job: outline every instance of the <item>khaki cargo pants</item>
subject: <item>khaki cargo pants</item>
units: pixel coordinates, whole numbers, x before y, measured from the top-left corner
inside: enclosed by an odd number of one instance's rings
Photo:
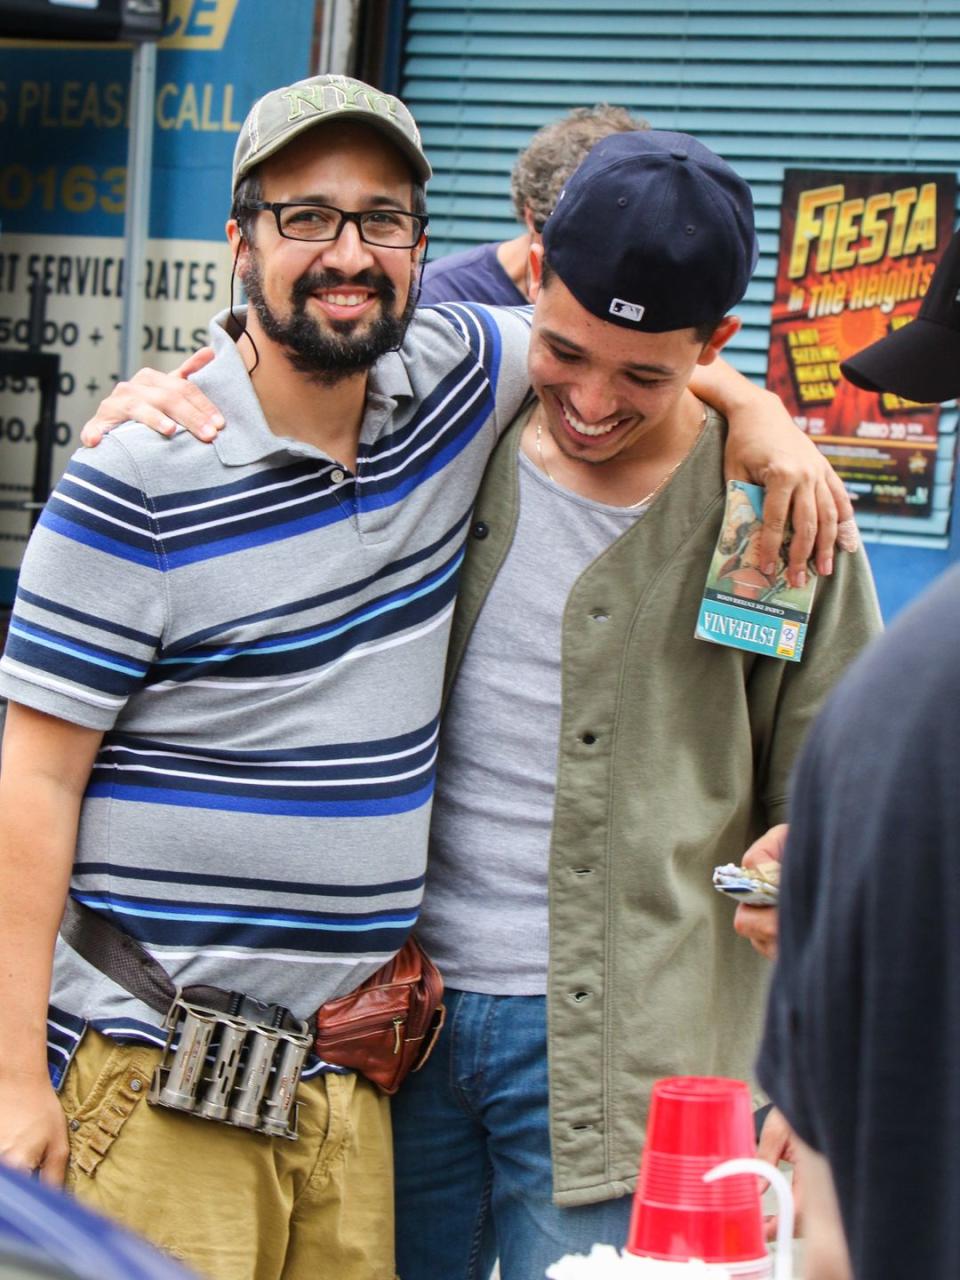
[[[146,1104],[146,1095],[160,1051],[149,1047],[120,1045],[88,1030],[64,1083],[60,1096],[68,1121],[70,1153],[67,1187],[86,1204],[141,1234],[206,1278],[224,1280],[393,1280],[393,1176],[388,1101],[360,1076],[328,1074],[301,1084],[298,1140],[267,1137]]]

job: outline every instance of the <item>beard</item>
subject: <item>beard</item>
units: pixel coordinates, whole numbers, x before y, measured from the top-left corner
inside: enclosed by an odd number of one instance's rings
[[[291,309],[288,317],[282,318],[272,311],[265,296],[259,259],[252,255],[242,283],[265,335],[283,349],[292,367],[322,385],[330,386],[371,368],[383,354],[400,346],[417,302],[417,292],[412,286],[402,313],[395,313],[396,289],[386,274],[372,270],[362,271],[349,279],[336,271],[308,272],[297,279],[291,292]],[[325,329],[307,312],[307,302],[313,293],[323,290],[349,291],[351,284],[376,290],[380,304],[379,316],[359,334],[354,332],[356,321],[331,319]]]

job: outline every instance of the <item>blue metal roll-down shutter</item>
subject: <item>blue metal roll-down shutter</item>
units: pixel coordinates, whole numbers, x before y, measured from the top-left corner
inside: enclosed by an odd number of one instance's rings
[[[769,313],[775,278],[783,168],[956,170],[960,164],[960,3],[956,0],[875,0],[807,0],[802,7],[779,0],[702,1],[668,6],[654,0],[556,0],[522,11],[513,0],[409,0],[401,72],[402,95],[420,123],[436,175],[430,187],[432,255],[518,234],[509,198],[509,174],[515,157],[537,127],[576,106],[607,102],[626,106],[658,127],[693,133],[726,158],[752,184],[762,247],[759,266],[740,313],[745,327],[729,350],[732,362],[760,382],[766,371]],[[944,410],[934,514],[928,521],[861,521],[861,526],[882,536],[946,540],[957,415]]]

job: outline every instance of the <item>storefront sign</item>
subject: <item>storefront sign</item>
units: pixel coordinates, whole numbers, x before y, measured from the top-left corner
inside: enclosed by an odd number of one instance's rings
[[[56,479],[78,442],[79,430],[117,377],[125,269],[123,240],[132,52],[126,46],[0,41],[0,126],[4,142],[0,159],[0,348],[22,350],[27,336],[30,282],[41,279],[48,288],[43,350],[60,352],[61,370],[53,474]],[[143,360],[158,368],[172,368],[205,340],[208,319],[229,302],[230,260],[223,231],[230,207],[230,171],[237,133],[250,104],[266,90],[308,75],[315,0],[284,0],[282,22],[275,5],[256,0],[169,0],[166,27],[157,55],[151,211],[144,291]],[[29,496],[38,408],[37,386],[33,379],[0,380],[0,500],[14,501]],[[0,603],[9,599],[31,522],[22,511],[0,510]]]

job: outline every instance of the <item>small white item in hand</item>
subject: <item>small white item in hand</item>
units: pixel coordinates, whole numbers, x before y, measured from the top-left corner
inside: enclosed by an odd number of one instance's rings
[[[610,1245],[594,1245],[589,1255],[567,1255],[549,1267],[546,1273],[547,1280],[729,1280],[729,1273],[723,1268],[696,1260],[683,1262],[660,1260],[619,1252]]]
[[[776,905],[778,897],[780,865],[772,861],[759,867],[747,868],[733,863],[715,867],[713,874],[713,885],[720,892],[751,905],[771,906]]]

